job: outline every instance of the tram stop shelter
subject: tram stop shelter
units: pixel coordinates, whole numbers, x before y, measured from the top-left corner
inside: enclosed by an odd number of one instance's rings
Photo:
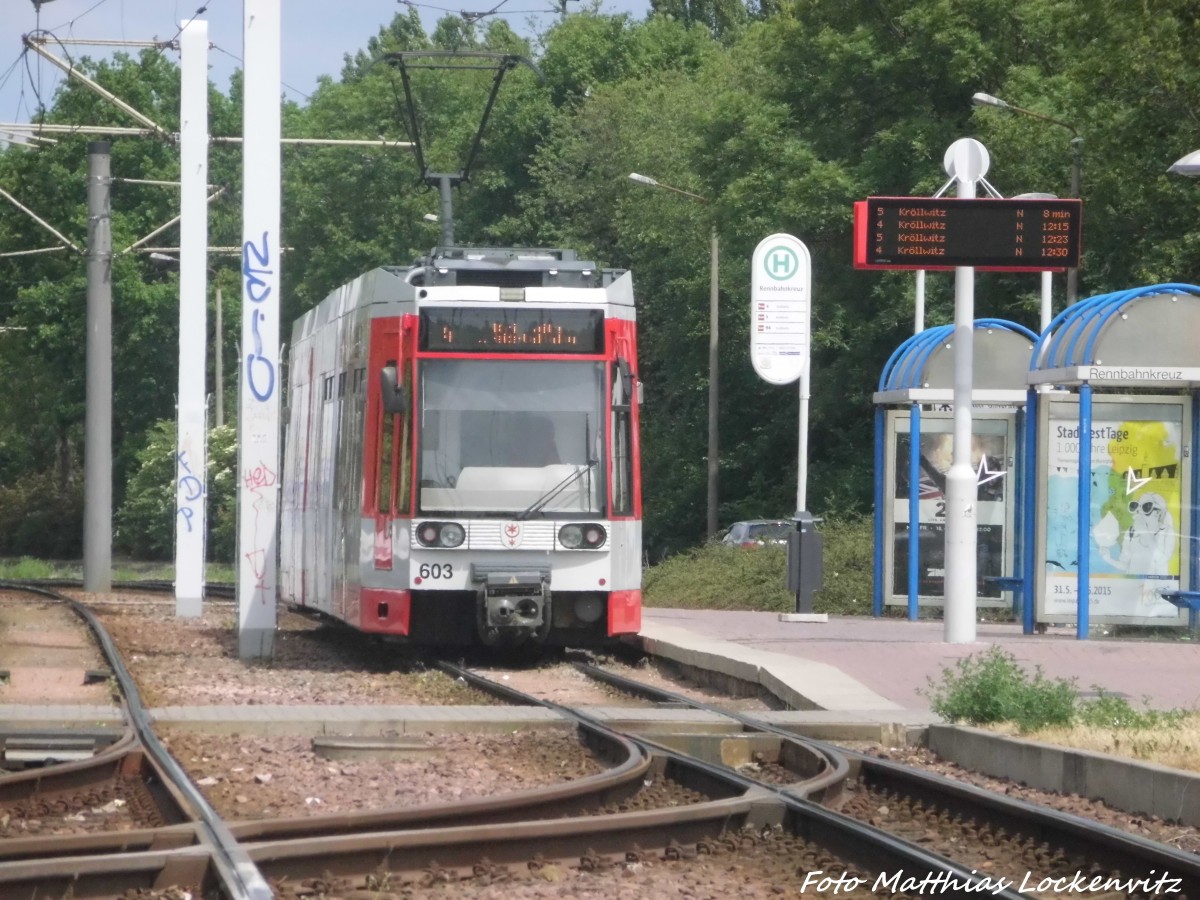
[[[1200,480],[1196,449],[1200,442],[1200,286],[1173,283],[1147,286],[1092,297],[1072,305],[1057,316],[1036,343],[1029,368],[1027,452],[1032,477],[1025,481],[1023,569],[1022,581],[1033,601],[1025,605],[1025,632],[1041,624],[1076,624],[1077,638],[1086,639],[1091,625],[1114,624],[1196,627],[1200,601],[1197,540],[1200,530],[1196,493]]]
[[[875,395],[875,537],[873,614],[880,617],[886,605],[906,606],[908,619],[917,620],[920,606],[944,605],[946,478],[953,458],[954,325],[942,325],[919,332],[900,345],[886,363]],[[1016,532],[1026,521],[1018,507],[1023,499],[1021,454],[1028,392],[1026,379],[1037,334],[1019,324],[999,319],[977,319],[973,328],[972,465],[978,473],[976,606],[1005,606],[1004,592],[1013,591],[1014,610],[1021,603],[1020,550],[1022,544]]]

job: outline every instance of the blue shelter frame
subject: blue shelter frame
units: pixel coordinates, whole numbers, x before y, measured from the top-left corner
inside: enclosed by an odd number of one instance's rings
[[[896,462],[887,458],[887,408],[908,409],[910,428],[908,471],[907,617],[916,621],[919,610],[919,526],[920,441],[923,406],[945,406],[953,401],[953,325],[942,325],[915,334],[895,350],[884,367],[875,396],[875,534],[873,615],[882,616],[888,574],[885,570],[889,506],[885,493],[888,474]],[[1015,411],[1017,424],[1014,473],[1016,480],[1012,495],[1015,502],[1014,573],[1022,570],[1020,555],[1025,544],[1021,534],[1025,521],[1021,505],[1025,496],[1025,406],[1027,395],[1024,378],[1037,335],[1026,327],[1006,320],[986,318],[975,320],[973,406],[1006,407]],[[1021,605],[1023,579],[1014,575],[997,578],[1001,590],[1012,590],[1014,609]]]
[[[1086,639],[1089,633],[1093,531],[1093,417],[1095,388],[1136,392],[1126,399],[1137,401],[1139,392],[1190,394],[1190,425],[1181,436],[1185,445],[1180,451],[1180,475],[1191,474],[1179,505],[1188,505],[1188,540],[1180,546],[1179,588],[1158,592],[1163,599],[1189,611],[1189,624],[1194,628],[1200,604],[1200,555],[1194,547],[1200,531],[1200,506],[1195,496],[1200,480],[1200,393],[1200,286],[1178,283],[1164,283],[1099,295],[1083,300],[1061,312],[1037,341],[1030,362],[1026,408],[1029,423],[1039,422],[1039,406],[1053,399],[1047,388],[1076,393],[1078,398],[1078,450],[1075,611],[1077,638]],[[1040,446],[1037,426],[1026,428],[1026,457],[1032,464],[1041,450],[1039,478],[1029,477],[1024,481],[1024,584],[1031,597],[1037,589],[1037,541],[1047,538],[1037,527],[1037,483],[1048,478],[1048,448]],[[1025,604],[1024,631],[1034,631],[1035,602]],[[1141,479],[1131,478],[1131,469],[1126,472],[1127,483],[1134,484]]]

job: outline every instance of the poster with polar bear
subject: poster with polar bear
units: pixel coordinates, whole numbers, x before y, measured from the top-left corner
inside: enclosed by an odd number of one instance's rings
[[[1180,589],[1181,533],[1184,466],[1181,441],[1184,430],[1184,406],[1178,403],[1095,402],[1090,437],[1091,456],[1088,525],[1089,616],[1177,619],[1180,611],[1161,597],[1162,591]],[[1077,611],[1079,551],[1080,428],[1077,403],[1053,403],[1049,418],[1046,453],[1045,559],[1044,615],[1053,620],[1058,615],[1073,617]]]

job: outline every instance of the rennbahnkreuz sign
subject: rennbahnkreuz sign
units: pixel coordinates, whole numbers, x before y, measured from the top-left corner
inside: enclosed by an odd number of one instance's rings
[[[766,382],[779,385],[791,383],[806,373],[809,365],[811,300],[811,260],[807,247],[794,236],[780,233],[769,236],[758,244],[752,259],[751,312],[751,358],[754,369]]]
[[[1031,373],[1030,383],[1045,384],[1071,384],[1111,382],[1126,386],[1144,385],[1164,387],[1200,386],[1200,367],[1110,366],[1090,365],[1059,368]]]

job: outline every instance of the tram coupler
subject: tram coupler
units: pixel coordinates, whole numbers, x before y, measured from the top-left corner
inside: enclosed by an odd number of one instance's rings
[[[531,636],[547,633],[550,616],[550,595],[548,579],[540,571],[524,572],[489,572],[479,589],[479,617],[480,635],[485,643],[493,643],[506,636]]]

